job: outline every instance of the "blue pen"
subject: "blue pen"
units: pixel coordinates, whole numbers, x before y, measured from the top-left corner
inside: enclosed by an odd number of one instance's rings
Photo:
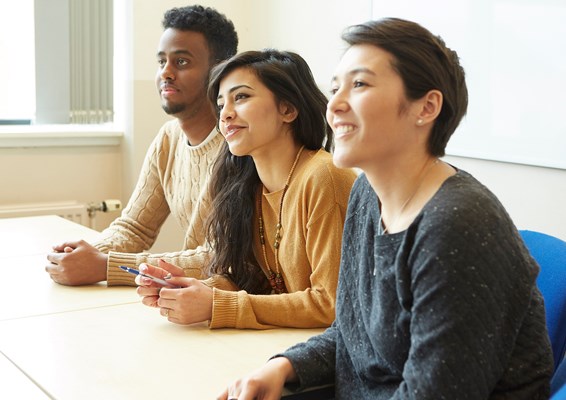
[[[142,273],[138,270],[130,268],[126,266],[120,266],[121,269],[127,272],[135,275],[139,275],[141,276],[149,279],[156,283],[169,287],[175,287],[175,286],[171,284],[171,283],[159,278],[146,274]]]

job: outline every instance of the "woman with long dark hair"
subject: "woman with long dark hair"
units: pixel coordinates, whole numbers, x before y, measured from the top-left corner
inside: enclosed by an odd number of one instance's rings
[[[209,320],[211,327],[266,328],[276,326],[299,327],[328,327],[334,319],[335,294],[338,277],[341,239],[348,197],[356,175],[353,170],[334,167],[330,152],[333,142],[332,132],[325,119],[327,99],[318,88],[307,63],[296,53],[272,50],[243,52],[218,65],[211,73],[208,96],[218,111],[218,129],[227,140],[214,166],[210,189],[212,212],[206,224],[210,248],[205,265],[211,277],[204,281],[182,277],[182,272],[162,261],[160,268],[141,266],[143,271],[163,277],[169,272],[173,275],[168,282],[181,288],[163,288],[158,297],[146,288],[139,288],[145,304],[159,306],[170,321],[183,324]]]

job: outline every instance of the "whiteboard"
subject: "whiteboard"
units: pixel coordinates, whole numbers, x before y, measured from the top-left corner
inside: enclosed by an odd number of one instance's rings
[[[441,36],[449,47],[457,51],[465,70],[469,94],[468,113],[448,144],[446,152],[451,155],[566,169],[566,0],[372,0],[372,18],[397,17],[412,20],[422,25],[433,33]]]

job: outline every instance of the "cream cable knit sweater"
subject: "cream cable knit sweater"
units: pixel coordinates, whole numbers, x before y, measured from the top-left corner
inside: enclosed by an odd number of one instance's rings
[[[157,265],[157,259],[162,258],[185,269],[186,275],[204,279],[200,269],[204,255],[202,246],[205,242],[203,225],[207,215],[209,203],[206,198],[206,189],[214,160],[223,141],[223,137],[213,130],[203,143],[196,146],[190,146],[177,120],[173,120],[164,124],[149,148],[135,189],[126,207],[119,218],[103,231],[101,240],[94,245],[97,249],[109,254],[108,271],[108,285],[135,285],[133,276],[119,269],[119,264],[137,268],[141,262]],[[146,252],[154,243],[161,227],[170,213],[186,233],[183,251],[161,254],[151,254]]]

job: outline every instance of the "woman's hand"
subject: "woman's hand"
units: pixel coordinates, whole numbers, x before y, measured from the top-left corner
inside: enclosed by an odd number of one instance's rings
[[[146,278],[140,276],[136,277],[136,284],[141,285],[137,289],[138,295],[142,297],[142,303],[148,306],[161,308],[160,313],[172,322],[180,324],[190,324],[210,320],[212,316],[213,290],[198,279],[184,277],[183,269],[159,259],[159,267],[152,266],[145,264],[140,264],[140,272],[166,280],[175,288],[164,287]]]
[[[232,399],[245,400],[273,400],[280,399],[285,382],[296,381],[296,375],[291,363],[287,358],[281,357],[277,357],[269,361],[261,368],[247,376],[234,382],[217,397],[218,400],[228,400]]]
[[[142,304],[152,307],[158,307],[159,293],[163,286],[147,278],[138,275],[135,280],[136,284],[138,284],[137,293],[142,299]],[[162,279],[169,279],[174,276],[177,277],[183,277],[184,273],[182,269],[159,259],[158,263],[159,267],[157,267],[147,264],[140,264],[139,269],[141,273],[150,275]]]

